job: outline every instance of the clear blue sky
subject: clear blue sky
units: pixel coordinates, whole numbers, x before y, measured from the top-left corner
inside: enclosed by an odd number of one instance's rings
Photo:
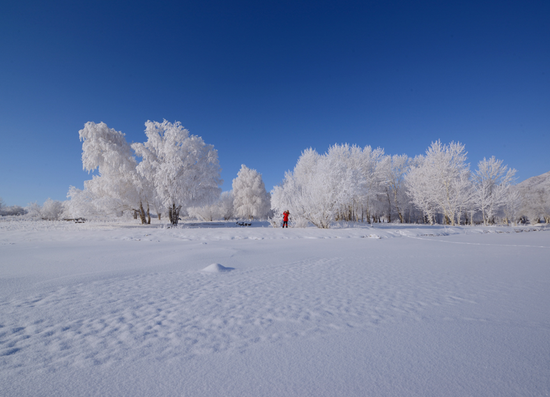
[[[3,2],[0,12],[0,195],[7,205],[26,205],[34,200],[41,204],[48,198],[64,200],[70,184],[80,188],[91,176],[83,171],[78,133],[87,121],[102,122],[126,135],[128,142],[144,142],[144,121],[180,121],[191,132],[217,147],[226,191],[243,163],[261,172],[268,191],[283,180],[285,170],[293,169],[301,152],[310,146],[324,153],[334,142],[383,147],[388,154],[422,155],[433,140],[464,142],[473,169],[481,158],[495,156],[517,170],[518,181],[550,171],[550,1],[238,1],[20,1]]]

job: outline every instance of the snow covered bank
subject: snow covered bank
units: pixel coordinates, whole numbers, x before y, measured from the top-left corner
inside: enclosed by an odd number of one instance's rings
[[[0,222],[0,396],[125,396],[178,395],[201,396],[321,396],[348,395],[458,396],[547,395],[550,388],[550,265],[550,232],[533,232],[542,228],[385,226],[328,229],[275,229],[258,224],[253,226],[201,228],[191,224],[178,229],[95,223],[75,224],[58,222]]]
[[[8,233],[0,236],[0,244],[9,244],[11,240],[44,239],[43,232],[57,231],[61,238],[106,239],[144,241],[212,241],[252,239],[250,240],[297,239],[371,238],[382,239],[400,237],[415,237],[488,234],[497,233],[514,233],[548,231],[550,227],[544,225],[511,227],[505,226],[449,226],[437,225],[433,226],[408,224],[374,224],[348,223],[336,224],[330,229],[319,229],[315,227],[282,229],[271,227],[268,222],[253,222],[251,227],[237,226],[235,222],[192,222],[182,223],[176,228],[165,223],[141,225],[136,222],[88,222],[79,224],[61,221],[0,221],[0,231]]]

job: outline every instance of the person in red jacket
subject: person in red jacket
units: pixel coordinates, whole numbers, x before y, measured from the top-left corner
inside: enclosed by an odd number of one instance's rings
[[[283,212],[283,227],[282,225],[283,229],[285,226],[285,224],[288,229],[288,220],[289,216],[289,212],[288,210]]]

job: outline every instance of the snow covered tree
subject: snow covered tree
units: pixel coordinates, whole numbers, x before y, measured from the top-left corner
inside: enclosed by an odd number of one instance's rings
[[[432,192],[440,210],[443,214],[447,223],[449,222],[453,225],[458,220],[462,210],[467,207],[471,199],[470,175],[469,166],[466,162],[466,154],[464,144],[452,142],[447,145],[442,145],[440,141],[437,141],[427,150],[425,163],[430,167],[434,190],[433,188]]]
[[[83,144],[83,168],[89,172],[98,170],[91,180],[85,182],[83,191],[73,188],[68,195],[71,199],[67,207],[68,212],[83,214],[86,210],[88,215],[109,212],[121,215],[123,211],[130,210],[139,215],[142,223],[151,223],[150,208],[154,209],[159,219],[166,210],[170,216],[171,223],[177,224],[180,209],[184,206],[199,205],[215,200],[219,195],[220,171],[216,152],[211,145],[205,145],[200,137],[192,136],[178,123],[158,123],[147,121],[145,132],[149,140],[144,144],[129,145],[124,138],[124,134],[108,127],[105,123],[88,122],[79,134]],[[134,156],[134,151],[143,159],[139,164]]]
[[[539,223],[541,218],[544,218],[547,223],[550,223],[550,188],[543,186],[532,188],[523,195],[523,204],[522,213],[527,216],[527,217],[532,225]]]
[[[67,195],[68,200],[65,206],[65,210],[69,217],[76,218],[81,218],[98,215],[101,211],[96,205],[96,197],[89,191],[85,189],[81,190],[73,186],[70,186]]]
[[[233,206],[234,201],[233,192],[231,191],[222,192],[222,193],[218,202],[219,212],[220,217],[225,220],[228,220],[234,217],[234,204]]]
[[[479,162],[478,167],[473,177],[474,181],[474,192],[473,199],[475,207],[481,211],[484,224],[487,225],[494,220],[495,215],[504,207],[507,198],[510,193],[511,184],[516,171],[507,167],[502,165],[503,161],[495,159],[493,155],[489,160],[485,159]]]
[[[511,185],[509,190],[507,195],[506,195],[502,209],[504,217],[505,223],[510,224],[516,226],[521,215],[522,197],[520,190],[515,186]]]
[[[92,179],[84,183],[85,189],[88,193],[87,197],[96,208],[96,212],[103,211],[118,214],[125,210],[138,210],[141,215],[142,223],[145,223],[145,211],[143,207],[143,202],[147,202],[147,193],[149,189],[140,178],[136,171],[137,162],[134,157],[130,146],[126,141],[123,133],[110,128],[104,123],[98,123],[88,122],[83,129],[79,131],[80,140],[83,141],[82,150],[82,156],[83,168],[89,172],[97,170],[99,175],[94,175]]]
[[[282,216],[283,211],[290,210],[292,223],[304,225],[304,220],[311,223],[320,228],[328,228],[338,215],[347,210],[351,204],[360,178],[360,171],[349,167],[345,160],[347,148],[336,145],[328,149],[328,154],[320,155],[311,148],[304,151],[298,161],[293,172],[286,172],[283,184],[274,188],[272,196],[272,207],[276,217]]]
[[[326,178],[326,190],[325,194],[335,200],[334,213],[334,220],[352,221],[357,219],[357,211],[362,198],[366,193],[368,188],[367,181],[363,176],[361,167],[364,165],[364,154],[360,147],[353,145],[344,144],[340,145],[336,144],[329,148],[326,154],[320,157],[315,172],[320,174],[319,177]]]
[[[353,199],[361,209],[361,220],[366,213],[366,218],[369,223],[374,219],[376,219],[382,207],[378,201],[379,196],[383,194],[386,183],[385,169],[383,161],[384,155],[384,150],[380,148],[374,149],[367,145],[361,152],[356,154],[359,158],[358,166],[360,174],[360,182],[355,190],[359,196]]]
[[[207,221],[211,221],[218,219],[228,220],[234,217],[234,209],[233,204],[234,198],[231,190],[222,193],[218,200],[214,203],[201,206],[187,208],[187,212],[190,217],[194,217],[200,220]]]
[[[312,207],[317,206],[314,192],[319,186],[316,180],[318,176],[317,170],[320,157],[316,151],[310,148],[304,151],[298,160],[293,172],[286,172],[283,183],[272,190],[272,197],[271,202],[274,213],[272,225],[276,226],[278,224],[277,220],[282,218],[283,212],[288,210],[292,216],[291,221],[303,222],[303,220],[310,221],[316,226],[322,228],[328,228],[333,218],[332,213],[319,217],[315,216],[312,212],[318,212]]]
[[[27,216],[34,219],[41,219],[42,217],[42,209],[38,203],[36,202],[30,202],[25,209]]]
[[[547,224],[550,224],[550,171],[540,175],[532,177],[518,184],[517,187],[521,193],[522,199],[522,207],[520,211],[522,216],[526,216],[532,224],[539,222],[540,218],[545,218]]]
[[[384,153],[382,149],[372,149],[369,145],[362,149],[354,145],[332,145],[324,155],[319,155],[314,149],[308,149],[303,152],[292,172],[286,172],[284,182],[272,190],[272,207],[275,213],[272,224],[276,225],[284,210],[289,210],[291,214],[291,225],[306,225],[308,221],[321,228],[328,228],[332,222],[337,220],[352,221],[363,220],[366,212],[368,221],[375,216],[378,207],[377,202],[377,196],[383,193],[384,180],[385,176],[380,163]]]
[[[161,203],[168,211],[170,221],[173,225],[177,225],[181,208],[199,206],[219,197],[221,190],[220,170],[217,152],[212,145],[206,145],[201,137],[192,135],[178,122],[170,123],[164,119],[163,123],[147,121],[145,133],[148,139],[145,143],[134,143],[132,147],[136,153],[142,160],[137,167],[138,173],[153,187]]]
[[[236,216],[247,219],[267,217],[271,207],[270,196],[266,189],[260,173],[253,169],[248,168],[243,164],[232,184],[233,192],[233,209]]]
[[[385,218],[390,222],[398,217],[400,222],[415,221],[423,217],[423,221],[431,223],[443,221],[448,224],[460,224],[469,219],[471,223],[477,211],[475,204],[475,193],[464,145],[457,143],[443,144],[439,141],[432,143],[424,155],[411,158],[405,155],[386,156],[382,149],[373,150],[369,145],[362,149],[354,145],[332,145],[325,154],[321,155],[311,148],[303,152],[292,172],[287,172],[282,184],[272,190],[272,208],[275,213],[271,223],[278,226],[284,210],[289,210],[291,214],[291,224],[304,224],[308,222],[325,229],[334,221],[364,220],[378,222]],[[496,205],[486,210],[485,219],[492,218],[506,210],[511,217],[517,204],[510,195],[510,181],[515,171],[504,168],[504,174],[497,177],[491,194]],[[501,162],[493,159],[480,163],[494,168],[502,167]],[[540,198],[531,202],[545,201]],[[505,203],[507,196],[512,201]],[[538,213],[543,211],[540,204]],[[480,176],[484,181],[488,178]]]
[[[25,208],[22,207],[17,205],[9,206],[5,206],[4,204],[0,210],[0,215],[3,216],[17,216],[24,215],[27,213],[25,209]]]
[[[43,219],[52,220],[59,220],[60,217],[64,210],[63,202],[48,198],[42,207],[41,211],[41,215]]]
[[[193,207],[188,207],[187,210],[188,215],[197,219],[208,222],[212,221],[218,217],[219,209],[217,203],[213,204],[209,204],[201,206]]]
[[[413,166],[405,177],[406,187],[414,205],[423,212],[425,220],[432,225],[435,220],[435,216],[437,212],[437,204],[433,193],[429,167],[424,165],[425,160],[424,156],[419,156],[414,159],[415,166]]]
[[[466,153],[462,144],[452,142],[445,146],[439,141],[433,143],[427,151],[425,157],[418,159],[418,165],[412,167],[406,178],[408,191],[414,204],[423,211],[432,224],[436,211],[443,213],[445,222],[454,225],[457,221],[460,225],[460,215],[467,209],[471,202],[472,193],[469,166],[466,162]]]
[[[409,168],[410,159],[405,155],[389,155],[384,157],[381,163],[381,168],[383,173],[384,183],[383,183],[385,198],[388,204],[388,222],[391,222],[391,215],[394,211],[398,216],[401,223],[405,222],[404,216],[406,207],[408,206],[409,198],[406,192],[405,183],[405,176]]]

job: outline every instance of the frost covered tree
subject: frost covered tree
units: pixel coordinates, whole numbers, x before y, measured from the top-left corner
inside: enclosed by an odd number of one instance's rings
[[[281,217],[284,210],[289,210],[294,224],[305,225],[304,221],[310,222],[320,228],[329,228],[332,222],[352,205],[354,196],[358,197],[366,192],[359,190],[362,185],[360,182],[361,178],[360,170],[356,168],[350,168],[346,158],[350,152],[349,147],[335,145],[324,155],[320,155],[314,150],[310,148],[303,152],[292,172],[287,172],[282,185],[274,187],[272,194],[272,208],[276,217]]]
[[[83,129],[78,132],[82,143],[82,158],[83,168],[89,172],[97,170],[98,174],[93,176],[92,180],[86,181],[84,185],[90,204],[96,207],[96,212],[108,212],[118,214],[125,210],[136,210],[140,212],[143,224],[145,221],[145,211],[142,204],[147,201],[147,193],[149,189],[140,178],[136,171],[137,162],[130,146],[126,141],[123,133],[110,128],[104,123],[98,123],[88,122]],[[78,193],[74,190],[73,195]]]
[[[533,188],[526,192],[523,197],[523,205],[522,212],[528,219],[531,224],[537,224],[541,218],[544,218],[546,223],[550,223],[550,188],[548,187],[542,186],[540,187]]]
[[[372,218],[377,218],[378,210],[378,196],[383,193],[385,178],[381,163],[384,153],[382,149],[373,149],[369,146],[362,149],[354,145],[332,145],[325,154],[321,155],[312,149],[308,149],[303,152],[292,172],[287,172],[282,184],[274,188],[272,195],[272,207],[275,212],[272,224],[277,225],[277,219],[282,216],[283,211],[289,210],[291,214],[291,225],[306,225],[308,221],[320,228],[328,228],[332,222],[340,220],[347,221],[363,220],[366,213],[368,222]]]
[[[406,178],[408,191],[414,204],[423,211],[432,224],[436,211],[442,213],[446,223],[453,225],[460,222],[461,214],[471,205],[472,195],[469,166],[466,162],[466,152],[463,144],[452,142],[446,146],[439,141],[432,143],[425,156],[418,159],[418,165],[412,167]]]
[[[382,207],[379,202],[380,195],[383,194],[386,183],[385,168],[383,162],[384,154],[384,150],[380,148],[373,149],[368,145],[359,152],[355,152],[355,157],[359,158],[358,163],[360,182],[354,190],[359,195],[353,199],[357,206],[357,210],[361,215],[362,220],[365,214],[368,223],[379,217],[378,216],[381,212]]]
[[[96,206],[96,197],[89,191],[85,189],[83,190],[77,188],[73,186],[70,186],[67,195],[68,200],[65,205],[65,209],[68,216],[74,218],[82,218],[90,216],[97,216],[103,211]]]
[[[41,211],[41,215],[43,219],[52,220],[59,220],[61,216],[64,211],[64,206],[62,202],[48,198],[42,207]]]
[[[520,190],[516,186],[512,185],[509,190],[505,198],[502,210],[504,216],[504,220],[506,224],[510,223],[515,226],[518,222],[521,215],[522,197]]]
[[[420,155],[414,159],[415,166],[412,167],[405,177],[406,186],[409,196],[416,207],[423,212],[425,220],[432,225],[435,220],[435,216],[437,212],[437,204],[435,200],[435,196],[432,192],[432,185],[430,171],[429,167],[424,165],[425,157]]]
[[[190,135],[178,122],[171,124],[166,121],[159,123],[147,121],[145,132],[149,140],[144,144],[129,145],[124,138],[124,134],[108,127],[105,123],[88,122],[79,133],[83,146],[83,168],[89,172],[97,171],[92,180],[86,181],[82,191],[72,186],[68,194],[70,200],[66,210],[75,216],[106,213],[115,213],[119,215],[128,210],[140,215],[141,223],[151,223],[150,209],[155,210],[159,219],[163,213],[169,213],[171,222],[177,224],[180,209],[187,206],[200,205],[219,197],[220,171],[216,152],[211,145],[205,145],[200,137]],[[134,152],[142,158],[141,162],[137,162]]]
[[[234,218],[234,197],[232,191],[227,191],[222,193],[218,202],[218,208],[219,214],[222,219],[227,220]]]
[[[522,204],[520,212],[522,217],[527,217],[532,224],[535,224],[540,221],[540,218],[545,218],[546,223],[550,225],[550,171],[544,174],[532,177],[518,184],[517,187],[521,193],[522,199]]]
[[[388,206],[388,222],[391,222],[391,215],[394,211],[398,216],[401,223],[405,223],[405,211],[410,200],[407,194],[405,186],[405,176],[410,166],[410,160],[407,155],[388,155],[383,158],[380,164],[380,168],[382,169],[384,182],[383,183],[384,191]]]
[[[233,209],[235,216],[248,219],[267,217],[271,207],[270,196],[266,189],[260,173],[253,169],[248,168],[243,164],[232,184],[233,198]]]
[[[201,206],[193,207],[188,207],[187,212],[190,217],[193,217],[203,221],[209,222],[214,220],[218,218],[219,210],[217,203],[209,204]]]
[[[24,215],[27,213],[25,209],[25,208],[22,207],[17,205],[9,206],[5,206],[5,205],[0,208],[0,215],[5,216],[17,216]]]
[[[27,216],[34,219],[41,219],[42,217],[42,209],[40,205],[36,202],[30,202],[25,209]]]
[[[165,120],[161,123],[149,121],[145,122],[147,139],[145,143],[133,143],[132,147],[137,155],[143,159],[137,166],[137,171],[149,185],[153,187],[158,199],[167,210],[171,224],[177,225],[181,209],[194,206],[199,206],[219,197],[221,190],[220,170],[217,152],[212,145],[205,144],[202,138],[189,133],[179,122],[171,123]]]
[[[489,159],[484,159],[479,162],[478,167],[473,176],[473,201],[476,208],[481,212],[484,224],[487,225],[492,222],[494,222],[494,218],[500,210],[502,210],[510,193],[512,180],[516,172],[516,169],[510,169],[502,164],[503,160],[497,160],[494,156]]]
[[[320,157],[317,166],[317,172],[321,178],[326,178],[327,195],[335,201],[335,215],[333,220],[341,220],[348,221],[357,220],[359,206],[364,196],[368,194],[368,179],[364,177],[362,167],[366,166],[364,153],[360,147],[353,145],[344,144],[340,145],[335,144],[328,149],[327,153]]]
[[[234,199],[231,191],[222,192],[222,193],[218,200],[211,204],[206,204],[202,206],[190,207],[187,208],[187,212],[190,217],[194,217],[200,220],[207,221],[211,221],[218,219],[228,220],[234,217],[233,203]]]
[[[291,221],[302,223],[307,222],[311,222],[316,226],[320,228],[328,228],[335,214],[330,213],[320,217],[315,216],[314,213],[320,214],[314,207],[319,206],[315,199],[315,192],[319,187],[318,179],[320,179],[318,173],[320,157],[316,151],[310,148],[305,150],[301,155],[293,171],[289,171],[285,173],[285,177],[281,185],[273,187],[271,200],[274,216],[272,224],[275,226],[277,224],[276,220],[282,218],[283,211],[289,211],[292,217]],[[323,192],[319,193],[318,198],[322,197]]]
[[[432,143],[424,155],[411,158],[405,155],[385,155],[382,149],[373,150],[369,145],[362,149],[354,145],[334,145],[322,156],[312,149],[304,150],[293,171],[286,173],[283,182],[272,190],[272,208],[275,216],[271,219],[272,225],[278,226],[284,210],[290,210],[292,225],[312,223],[321,228],[327,228],[333,221],[364,221],[366,213],[366,221],[380,222],[385,219],[389,222],[398,217],[402,223],[423,219],[423,223],[443,222],[454,225],[473,218],[477,211],[475,204],[475,192],[464,145],[457,143],[443,144],[439,141]],[[514,209],[517,205],[510,195],[510,181],[515,171],[505,169],[505,174],[498,178],[492,194],[497,205],[485,210],[492,217],[507,211],[508,215],[514,217]],[[484,160],[488,164],[501,165],[498,160]],[[532,202],[544,202],[540,193]],[[543,206],[538,205],[538,210],[529,213],[541,212]],[[503,197],[512,200],[505,204]]]

